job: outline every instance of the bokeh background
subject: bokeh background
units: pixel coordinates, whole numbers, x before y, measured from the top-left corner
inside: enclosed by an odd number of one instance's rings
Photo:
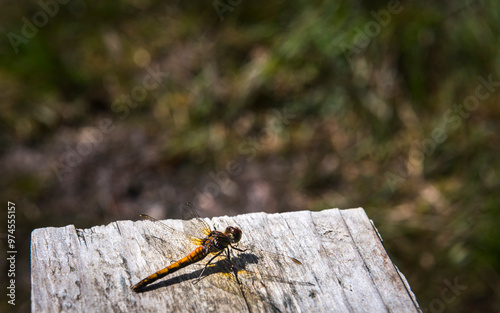
[[[134,218],[141,212],[160,218],[179,218],[178,205],[192,200],[203,216],[232,215],[255,211],[274,212],[362,207],[378,227],[390,256],[407,278],[425,312],[500,312],[500,187],[500,122],[500,3],[496,1],[273,1],[259,2],[228,0],[193,3],[181,1],[132,0],[97,3],[82,0],[2,2],[0,66],[0,119],[1,199],[6,212],[7,200],[16,203],[17,299],[15,311],[29,311],[30,278],[29,261],[30,232],[35,228],[73,224],[81,228]],[[1,215],[2,251],[6,251],[6,213]],[[0,261],[4,288],[7,265],[4,256]],[[0,308],[11,310],[4,292]]]

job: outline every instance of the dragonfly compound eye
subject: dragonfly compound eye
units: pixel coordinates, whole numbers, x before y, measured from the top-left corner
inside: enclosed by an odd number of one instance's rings
[[[240,241],[242,234],[241,230],[239,228],[235,227],[227,227],[225,231],[225,232],[230,238],[232,243],[236,243]]]

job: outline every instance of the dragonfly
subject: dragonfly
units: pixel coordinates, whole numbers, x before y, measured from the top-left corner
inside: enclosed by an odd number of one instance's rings
[[[242,249],[236,246],[242,238],[242,231],[237,227],[229,226],[223,231],[212,230],[209,226],[198,214],[190,202],[186,202],[182,208],[184,232],[177,230],[147,215],[141,213],[140,217],[150,225],[145,228],[152,227],[151,232],[162,233],[166,238],[160,238],[164,241],[169,242],[172,236],[181,237],[190,241],[197,246],[193,251],[181,259],[172,263],[165,268],[161,269],[138,282],[130,288],[136,292],[141,292],[145,287],[158,280],[164,277],[190,265],[205,259],[209,255],[213,255],[210,259],[194,282],[199,281],[205,271],[210,265],[214,259],[218,257],[225,251],[238,285],[242,285],[237,276],[238,268],[231,263],[231,257],[230,248],[240,252],[251,250],[252,252],[256,251],[261,254],[265,254],[284,257],[301,266],[302,264],[298,259],[278,254],[273,252],[253,249]],[[243,292],[242,293],[246,303],[247,300]]]

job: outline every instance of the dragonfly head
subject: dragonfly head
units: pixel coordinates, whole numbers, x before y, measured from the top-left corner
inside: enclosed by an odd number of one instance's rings
[[[230,226],[226,228],[225,233],[230,239],[231,244],[232,243],[236,243],[240,241],[242,234],[241,230],[239,228]]]

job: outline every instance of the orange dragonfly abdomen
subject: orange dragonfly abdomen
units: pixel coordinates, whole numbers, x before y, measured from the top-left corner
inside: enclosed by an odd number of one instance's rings
[[[160,279],[171,273],[177,272],[176,271],[199,261],[205,258],[209,254],[204,246],[199,246],[194,250],[190,254],[176,262],[173,263],[167,267],[158,271],[142,280],[131,288],[132,290],[137,291],[159,279]]]

